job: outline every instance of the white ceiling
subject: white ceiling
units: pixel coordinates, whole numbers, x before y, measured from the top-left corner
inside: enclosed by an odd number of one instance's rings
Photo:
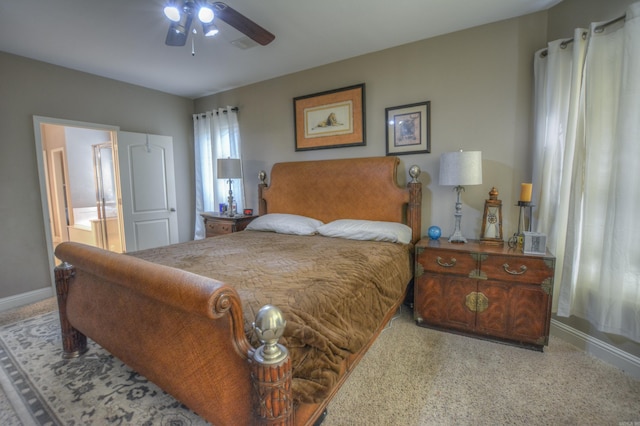
[[[195,38],[195,57],[191,53],[191,40],[183,47],[168,47],[164,43],[169,24],[161,11],[166,0],[0,0],[0,50],[54,64],[190,98],[195,98],[356,56],[454,31],[547,9],[562,0],[226,0],[227,4],[274,34],[276,39],[269,45],[240,49],[230,43],[244,35],[222,22],[217,22],[220,32],[214,39]]]

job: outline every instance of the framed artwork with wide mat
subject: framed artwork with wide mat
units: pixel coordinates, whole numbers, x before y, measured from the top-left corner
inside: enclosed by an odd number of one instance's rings
[[[431,149],[430,142],[430,101],[406,105],[386,108],[385,111],[386,135],[386,155],[398,155],[409,154],[430,153]]]
[[[362,146],[366,145],[365,130],[365,87],[364,83],[338,89],[297,97],[293,99],[294,107],[295,151],[299,151],[354,146]]]

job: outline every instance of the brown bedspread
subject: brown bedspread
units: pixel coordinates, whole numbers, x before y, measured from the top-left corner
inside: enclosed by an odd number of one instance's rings
[[[391,306],[401,298],[411,277],[412,265],[409,246],[393,243],[357,241],[319,236],[299,236],[253,231],[244,231],[218,237],[136,252],[132,256],[210,277],[234,286],[243,300],[245,330],[253,345],[258,346],[250,327],[257,311],[265,304],[275,305],[282,310],[287,321],[285,333],[280,342],[290,350],[294,375],[292,384],[294,399],[300,402],[318,402],[324,399],[339,379],[343,360],[363,347],[370,338]]]

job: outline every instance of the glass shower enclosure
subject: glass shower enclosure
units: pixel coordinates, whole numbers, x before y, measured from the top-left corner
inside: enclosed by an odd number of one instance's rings
[[[100,144],[92,145],[93,153],[94,170],[97,213],[96,234],[96,245],[101,248],[116,252],[122,252],[121,224],[118,203],[118,189],[115,174],[115,169],[113,147],[113,142],[106,142]]]

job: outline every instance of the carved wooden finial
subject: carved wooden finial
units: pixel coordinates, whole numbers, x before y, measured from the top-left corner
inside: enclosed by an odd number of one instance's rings
[[[494,187],[493,186],[491,190],[489,193],[489,199],[492,200],[497,200],[498,198],[499,193],[498,190]]]

